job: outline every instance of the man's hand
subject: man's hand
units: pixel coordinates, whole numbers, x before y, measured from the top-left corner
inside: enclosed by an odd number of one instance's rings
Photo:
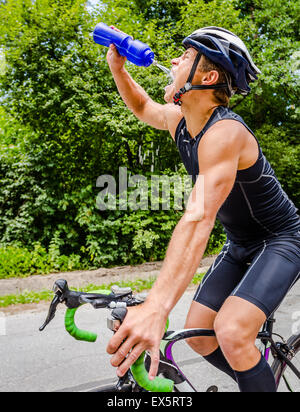
[[[148,350],[151,356],[151,365],[149,373],[149,379],[152,380],[156,377],[158,370],[160,356],[159,351],[161,340],[164,334],[167,318],[160,312],[159,308],[154,308],[154,306],[147,303],[128,309],[128,313],[123,323],[108,344],[107,351],[109,354],[113,355],[111,361],[112,366],[117,367],[117,375],[120,377],[124,376],[127,371],[137,360],[144,351]]]
[[[116,46],[113,44],[111,44],[108,51],[107,56],[107,61],[111,71],[114,72],[120,71],[124,66],[127,59],[126,57],[120,55],[118,51]],[[109,27],[115,30],[115,31],[123,33],[123,32],[113,26]]]
[[[106,58],[111,71],[113,72],[117,72],[121,70],[124,66],[127,59],[119,54],[119,53],[115,45],[113,44],[111,44],[108,51]]]

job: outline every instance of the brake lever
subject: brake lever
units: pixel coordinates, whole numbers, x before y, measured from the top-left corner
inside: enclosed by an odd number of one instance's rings
[[[56,311],[58,304],[64,302],[66,295],[70,292],[66,281],[62,279],[58,279],[54,284],[53,289],[55,295],[50,305],[48,314],[45,323],[38,330],[42,332],[50,322],[54,319],[56,312]]]
[[[56,311],[57,307],[60,302],[60,296],[56,295],[55,296],[50,305],[48,315],[45,322],[39,329],[41,332],[45,329],[48,324],[52,321],[55,316]]]

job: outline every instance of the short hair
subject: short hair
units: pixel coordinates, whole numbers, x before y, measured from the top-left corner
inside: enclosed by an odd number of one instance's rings
[[[208,72],[214,70],[218,72],[219,76],[219,82],[217,83],[228,83],[228,79],[229,73],[227,76],[225,73],[224,69],[223,69],[218,66],[208,58],[206,56],[202,55],[202,59],[200,60],[199,69],[200,70],[204,72]],[[229,105],[230,98],[226,89],[217,89],[213,91],[213,94],[217,102],[224,106],[228,107]]]

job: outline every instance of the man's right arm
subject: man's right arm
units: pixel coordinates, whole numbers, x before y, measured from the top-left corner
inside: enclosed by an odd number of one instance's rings
[[[118,90],[124,102],[137,118],[155,128],[161,130],[169,130],[173,138],[174,138],[177,126],[182,117],[183,117],[180,108],[171,103],[163,105],[155,102],[151,99],[142,87],[135,82],[126,70],[124,66],[126,58],[119,54],[115,46],[111,45],[107,55],[107,60]]]

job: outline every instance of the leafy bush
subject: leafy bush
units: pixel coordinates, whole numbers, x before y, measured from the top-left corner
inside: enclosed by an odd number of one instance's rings
[[[183,214],[183,210],[175,210],[174,205],[174,190],[176,186],[171,185],[170,210],[162,210],[162,204],[163,200],[161,195],[155,199],[160,210],[154,211],[150,208],[146,210],[119,210],[120,199],[117,197],[116,210],[99,211],[96,207],[96,193],[93,187],[89,186],[71,195],[65,194],[63,198],[59,203],[59,207],[65,211],[65,219],[63,223],[56,224],[56,228],[47,248],[36,242],[32,251],[29,247],[25,247],[20,243],[16,244],[4,243],[0,249],[0,277],[26,276],[34,274],[41,274],[58,271],[67,271],[71,270],[128,264],[138,264],[146,262],[163,260],[174,229]],[[218,222],[211,236],[207,249],[207,254],[213,254],[218,253],[226,239],[221,225]],[[182,177],[183,173],[182,167],[177,174],[167,171],[170,177]],[[151,181],[148,178],[148,194],[150,207]]]
[[[38,243],[36,243],[31,251],[26,248],[16,245],[4,246],[0,247],[0,279],[15,277],[27,277],[31,275],[44,274],[51,273],[57,271],[69,271],[83,268],[80,260],[80,256],[72,255],[69,257],[55,253],[53,253],[53,249],[48,252]]]

